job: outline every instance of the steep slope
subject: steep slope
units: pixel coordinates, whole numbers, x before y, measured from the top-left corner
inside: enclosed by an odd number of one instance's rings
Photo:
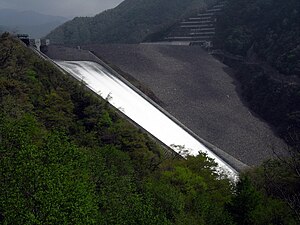
[[[100,43],[134,43],[141,42],[146,36],[174,23],[182,16],[195,10],[199,10],[204,8],[209,4],[216,2],[216,0],[175,0],[171,1],[167,0],[155,0],[151,1],[147,0],[126,0],[112,10],[108,10],[91,18],[87,17],[83,18],[76,18],[59,27],[50,33],[47,37],[51,39],[52,43],[69,44]]]
[[[231,0],[218,20],[215,41],[216,47],[221,49],[234,55],[239,55],[239,62],[234,62],[230,59],[225,57],[225,61],[237,69],[236,77],[240,81],[242,89],[243,96],[247,101],[251,109],[275,127],[279,134],[293,146],[299,146],[300,126],[300,79],[300,2],[297,0],[284,1],[278,0],[268,0],[263,1],[259,0],[248,1],[240,0]]]
[[[222,48],[232,53],[244,56],[256,53],[258,57],[268,62],[282,73],[288,75],[300,75],[300,1],[296,0],[283,1],[281,0],[267,0],[263,1],[259,0],[248,1],[240,0],[230,0],[228,6],[226,7],[217,24],[217,47]]]
[[[4,34],[0,39],[0,169],[0,224],[7,224],[117,224],[116,220],[119,219],[126,224],[133,224],[133,221],[153,219],[154,211],[145,217],[142,215],[147,203],[137,195],[137,179],[150,172],[147,167],[161,162],[159,155],[160,147],[154,143],[146,136],[117,115],[114,110],[110,109],[104,101],[96,97],[75,81],[58,70],[49,63],[39,58],[17,41]],[[125,206],[131,204],[130,210]],[[98,195],[96,190],[101,190]],[[109,205],[104,204],[109,201]]]
[[[215,33],[215,28],[216,18],[222,11],[227,2],[225,1],[218,1],[217,3],[208,8],[202,12],[196,12],[192,15],[190,15],[179,22],[156,33],[152,34],[145,38],[145,42],[162,42],[171,44],[184,45],[199,45],[207,48],[212,47],[212,41],[214,37]]]
[[[164,108],[198,135],[213,144],[245,163],[249,165],[258,165],[267,159],[275,157],[273,150],[278,154],[282,153],[286,146],[273,132],[268,125],[254,116],[244,104],[236,90],[235,81],[229,74],[230,68],[219,62],[199,47],[143,44],[134,45],[114,44],[107,45],[92,45],[87,47],[98,56],[117,66],[126,73],[131,74],[136,80],[150,88],[161,101]]]

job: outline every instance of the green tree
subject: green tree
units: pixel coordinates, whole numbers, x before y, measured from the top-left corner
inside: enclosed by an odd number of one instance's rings
[[[127,153],[125,153],[113,147],[107,147],[102,148],[89,151],[90,159],[91,171],[93,171],[92,178],[96,185],[97,195],[97,201],[99,209],[99,224],[166,224],[164,216],[157,210],[155,205],[153,205],[151,199],[145,198],[142,193],[138,193],[138,186],[135,180],[135,172],[130,158]]]
[[[229,180],[225,179],[220,179],[220,176],[215,169],[215,164],[212,160],[207,158],[206,155],[201,154],[196,157],[189,156],[186,160],[178,160],[166,161],[161,164],[159,170],[154,173],[151,178],[146,180],[145,187],[147,194],[155,201],[155,205],[165,214],[169,221],[175,224],[231,224],[231,219],[228,213],[224,209],[224,204],[230,201],[231,197],[231,186]]]
[[[0,159],[0,210],[4,224],[94,224],[97,209],[93,187],[89,180],[89,171],[84,167],[86,159],[80,150],[74,145],[61,133],[50,133],[41,128],[39,124],[30,116],[25,116],[21,119],[16,121],[8,119],[2,119],[0,127],[1,132]]]
[[[258,190],[252,183],[248,176],[246,176],[241,178],[241,179],[237,185],[236,193],[232,200],[227,206],[227,208],[236,223],[236,224],[247,225],[262,225],[266,224],[275,225],[285,224],[287,225],[298,224],[284,201],[267,196],[264,192]]]

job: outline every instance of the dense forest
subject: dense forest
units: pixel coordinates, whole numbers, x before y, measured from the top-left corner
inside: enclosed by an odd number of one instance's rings
[[[216,32],[215,47],[221,49],[234,56],[238,56],[239,61],[225,60],[224,62],[237,69],[236,77],[240,81],[243,95],[252,110],[275,127],[280,136],[293,146],[300,146],[300,35],[300,1],[296,0],[283,1],[281,0],[254,0],[250,1],[242,0],[230,0],[224,10],[218,19]]]
[[[182,17],[188,14],[198,10],[204,9],[206,6],[216,2],[218,0],[171,0],[173,1],[165,0],[126,0],[115,8],[101,13],[93,17],[84,17],[76,18],[59,27],[50,33],[47,37],[51,39],[52,43],[61,44],[66,44],[70,45],[74,44],[78,45],[96,43],[139,43],[147,36],[173,24]]]
[[[296,0],[283,1],[281,0],[254,0],[250,1],[240,0],[230,0],[218,22],[217,39],[218,46],[234,54],[245,56],[256,53],[259,58],[264,60],[272,65],[282,73],[288,75],[300,75],[300,2]]]
[[[189,157],[185,160],[177,157],[164,157],[164,150],[144,133],[120,117],[118,113],[104,101],[86,89],[84,85],[56,69],[52,64],[41,59],[6,33],[0,37],[0,191],[0,224],[7,224],[210,224],[214,225],[235,224],[297,224],[299,220],[299,158],[277,160],[266,163],[261,167],[242,175],[240,181],[236,184],[217,173],[214,161],[201,154],[196,157]]]

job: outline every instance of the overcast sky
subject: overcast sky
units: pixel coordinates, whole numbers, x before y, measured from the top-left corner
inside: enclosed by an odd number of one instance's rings
[[[106,9],[113,8],[124,0],[0,0],[0,8],[7,8],[19,10],[23,11],[24,10],[31,10],[40,12],[44,14],[59,16],[71,17],[78,16],[92,16]]]

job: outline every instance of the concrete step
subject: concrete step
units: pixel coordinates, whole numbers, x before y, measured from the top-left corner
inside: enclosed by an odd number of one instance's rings
[[[198,24],[194,25],[196,24],[188,25],[182,25],[179,27],[184,28],[198,28],[209,27],[213,27],[214,26],[211,22],[210,24],[206,23],[208,24]]]
[[[221,8],[214,8],[206,10],[206,12],[219,12],[223,9]]]
[[[191,29],[191,32],[195,32],[206,31],[215,31],[215,28],[213,27],[206,27],[208,28],[205,27],[203,28]]]
[[[172,37],[166,37],[165,40],[208,40],[213,38],[213,36],[176,36],[178,37],[174,36]]]
[[[210,13],[200,13],[196,15],[199,17],[212,16],[216,15],[212,12]]]
[[[215,34],[215,32],[194,32],[190,31],[192,32],[174,32],[170,33],[167,37],[193,37],[197,36],[195,37],[210,36],[214,36]]]
[[[208,16],[204,17],[192,17],[188,19],[191,20],[197,20],[195,21],[202,20],[210,20],[213,18],[211,16]]]
[[[193,24],[208,24],[213,22],[210,20],[205,20],[203,21],[187,21],[181,22],[182,25]]]
[[[188,34],[192,35],[196,35],[200,36],[205,35],[215,35],[215,32],[192,32]]]
[[[215,34],[215,29],[214,25],[216,20],[216,16],[223,8],[226,3],[223,1],[218,3],[214,6],[213,6],[204,12],[196,14],[195,16],[192,16],[179,23],[177,27],[172,30],[164,39],[165,41],[172,42],[184,42],[199,43],[205,45],[208,43],[211,43]]]

